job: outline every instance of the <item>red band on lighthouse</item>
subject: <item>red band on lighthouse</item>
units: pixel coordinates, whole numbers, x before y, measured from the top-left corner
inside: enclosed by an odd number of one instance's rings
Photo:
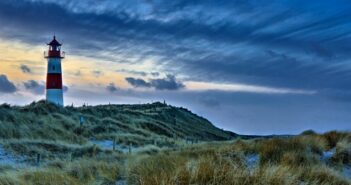
[[[47,74],[46,89],[62,89],[62,74],[60,73],[58,74]]]

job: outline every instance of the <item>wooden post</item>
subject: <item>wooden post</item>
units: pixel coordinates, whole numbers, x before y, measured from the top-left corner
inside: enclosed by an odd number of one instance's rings
[[[116,137],[114,137],[113,140],[113,151],[115,151],[116,145]]]
[[[96,144],[93,145],[93,149],[92,156],[95,157],[96,156],[97,148]]]
[[[84,123],[84,118],[81,114],[79,117],[80,125],[81,129]]]
[[[39,166],[40,166],[40,165],[41,156],[38,152],[36,160],[36,165]]]

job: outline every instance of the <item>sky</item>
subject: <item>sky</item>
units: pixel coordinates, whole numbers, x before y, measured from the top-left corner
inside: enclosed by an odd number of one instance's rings
[[[0,0],[0,103],[23,105],[45,98],[46,59],[42,56],[54,34],[66,53],[63,63],[64,100],[66,105],[80,106],[84,103],[91,105],[101,104],[148,103],[159,101],[181,107],[185,107],[197,114],[206,118],[218,127],[242,134],[297,134],[309,128],[321,133],[330,130],[351,130],[351,2],[347,0],[321,0],[317,1],[295,0],[173,0],[87,0],[83,1],[61,0]]]

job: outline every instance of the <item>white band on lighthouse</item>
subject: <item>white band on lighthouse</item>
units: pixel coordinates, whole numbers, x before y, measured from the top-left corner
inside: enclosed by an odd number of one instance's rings
[[[51,102],[58,105],[63,106],[63,90],[61,89],[47,89],[46,92],[46,99]]]
[[[62,72],[61,69],[61,58],[48,58],[48,66],[47,73],[50,74],[60,73]]]

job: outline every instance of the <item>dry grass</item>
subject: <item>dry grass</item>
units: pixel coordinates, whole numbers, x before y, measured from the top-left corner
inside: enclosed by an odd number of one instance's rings
[[[32,185],[60,185],[64,184],[75,185],[81,185],[84,183],[79,182],[79,180],[72,177],[66,173],[62,172],[63,171],[47,170],[40,170],[36,171],[33,171],[25,172],[22,177],[23,184]]]
[[[10,173],[11,174],[8,173],[0,175],[0,185],[18,185],[22,183],[17,179],[15,175]]]
[[[231,143],[225,142],[194,145],[177,152],[161,151],[160,154],[149,156],[144,156],[133,162],[128,168],[127,176],[129,184],[146,185],[166,184],[173,185],[185,185],[189,184],[202,185],[277,185],[285,184],[290,185],[310,184],[313,185],[321,184],[342,185],[351,183],[350,179],[342,176],[340,172],[335,170],[333,166],[328,166],[320,160],[321,156],[329,147],[327,139],[325,135],[311,134],[303,134],[305,135],[287,138],[279,138],[252,140],[238,140]],[[247,167],[245,156],[258,153],[260,157],[260,164],[252,169]],[[339,140],[345,137],[340,137],[335,141],[339,152],[343,154],[346,148],[349,149],[350,140]],[[339,159],[344,159],[344,157],[334,156]]]
[[[67,170],[68,174],[81,182],[85,182],[85,183],[96,180],[102,180],[105,182],[114,182],[116,181],[119,174],[119,169],[116,163],[108,163],[104,161],[94,161],[88,159],[84,159],[79,161],[74,162],[69,165]]]
[[[322,135],[322,137],[324,137],[326,139],[328,148],[331,149],[335,147],[336,147],[337,143],[348,136],[348,133],[343,132],[331,131],[329,132],[328,132]]]
[[[351,165],[351,142],[348,140],[344,139],[336,144],[336,151],[332,158],[332,161],[338,163],[338,164],[342,164]]]
[[[66,161],[56,161],[52,162],[45,166],[38,168],[30,168],[7,172],[0,176],[0,185],[60,185],[64,184],[71,185],[87,185],[100,184],[114,184],[119,176],[119,166],[121,165],[116,162],[109,162],[108,160],[88,159],[83,159],[76,161],[72,162]]]

